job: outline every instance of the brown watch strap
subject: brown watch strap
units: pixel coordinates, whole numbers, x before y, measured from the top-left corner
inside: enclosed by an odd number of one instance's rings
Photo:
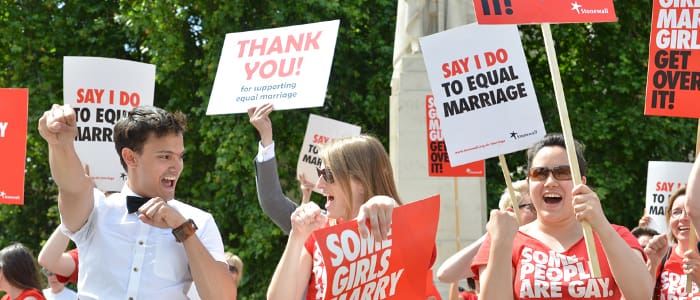
[[[188,219],[187,221],[172,230],[172,234],[174,235],[177,242],[183,242],[195,233],[195,232],[198,228],[192,219]]]

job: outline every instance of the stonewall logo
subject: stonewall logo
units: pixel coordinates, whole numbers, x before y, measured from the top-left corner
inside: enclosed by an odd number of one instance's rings
[[[572,6],[571,10],[575,10],[579,15],[584,14],[608,14],[609,12],[608,8],[603,8],[587,9],[585,8],[577,2],[572,2],[571,5]]]
[[[20,196],[16,195],[9,195],[4,191],[0,191],[0,199],[7,200],[20,200]]]

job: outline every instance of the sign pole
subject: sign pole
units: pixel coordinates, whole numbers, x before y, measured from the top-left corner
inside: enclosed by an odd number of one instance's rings
[[[582,184],[582,180],[579,167],[576,153],[575,144],[569,119],[563,87],[560,76],[559,68],[550,27],[549,23],[542,23],[541,26],[543,34],[549,66],[552,77],[560,119],[562,127],[562,133],[565,139],[566,148],[569,162],[573,178],[574,185]],[[601,276],[598,258],[591,227],[587,222],[582,222],[583,231],[588,255],[590,260],[590,266],[593,278],[598,278]]]

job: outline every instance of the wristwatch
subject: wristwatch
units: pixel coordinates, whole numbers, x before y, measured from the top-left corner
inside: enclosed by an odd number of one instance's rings
[[[195,233],[195,232],[198,228],[192,219],[188,219],[187,221],[172,230],[172,234],[174,235],[177,242],[181,243],[183,242]]]

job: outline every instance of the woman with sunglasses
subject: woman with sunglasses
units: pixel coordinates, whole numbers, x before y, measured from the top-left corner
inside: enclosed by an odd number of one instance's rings
[[[479,248],[488,235],[484,234],[483,236],[456,253],[443,262],[437,272],[437,277],[442,282],[451,283],[475,276],[470,267]],[[519,180],[513,183],[513,188],[520,215],[520,219],[523,225],[531,222],[536,219],[536,213],[530,197],[528,185],[526,180]],[[510,198],[510,193],[506,187],[501,196],[499,203],[499,208],[503,211],[513,211]]]
[[[321,271],[316,269],[313,262],[322,259],[311,234],[316,229],[355,219],[358,221],[360,234],[366,238],[370,232],[375,241],[387,240],[394,206],[401,204],[394,180],[393,173],[389,158],[383,146],[376,138],[364,135],[336,140],[324,146],[319,154],[324,166],[319,171],[321,178],[316,186],[326,195],[327,201],[325,205],[327,214],[323,214],[318,205],[312,202],[302,205],[291,216],[292,227],[285,250],[273,276],[267,292],[267,299],[300,299],[307,288],[306,299],[322,299],[329,283]],[[365,225],[368,219],[370,223],[369,230]]]
[[[610,224],[604,215],[598,195],[585,185],[587,168],[580,145],[576,143],[575,150],[582,178],[583,184],[574,186],[568,160],[564,137],[560,134],[549,134],[528,150],[529,190],[538,215],[536,220],[519,228],[516,219],[511,212],[492,211],[487,227],[489,236],[482,246],[472,266],[472,271],[480,275],[481,290],[480,299],[522,299],[545,298],[570,299],[651,299],[653,282],[644,262],[644,253],[633,235],[624,227]],[[599,278],[592,278],[581,222],[587,222],[592,228],[601,273]]]
[[[673,191],[669,199],[669,209],[665,212],[669,230],[668,238],[672,244],[672,248],[668,247],[667,237],[662,235],[654,236],[645,249],[649,257],[649,269],[656,279],[656,285],[654,291],[654,299],[689,299],[698,294],[698,283],[700,279],[700,256],[695,248],[689,246],[690,230],[690,219],[687,214],[685,208],[687,200],[685,186]],[[691,295],[686,292],[686,283],[688,279],[693,281]]]
[[[23,245],[19,243],[15,243],[0,250],[0,290],[6,293],[0,300],[46,300],[41,292],[42,288],[40,281],[39,269],[32,253]]]

